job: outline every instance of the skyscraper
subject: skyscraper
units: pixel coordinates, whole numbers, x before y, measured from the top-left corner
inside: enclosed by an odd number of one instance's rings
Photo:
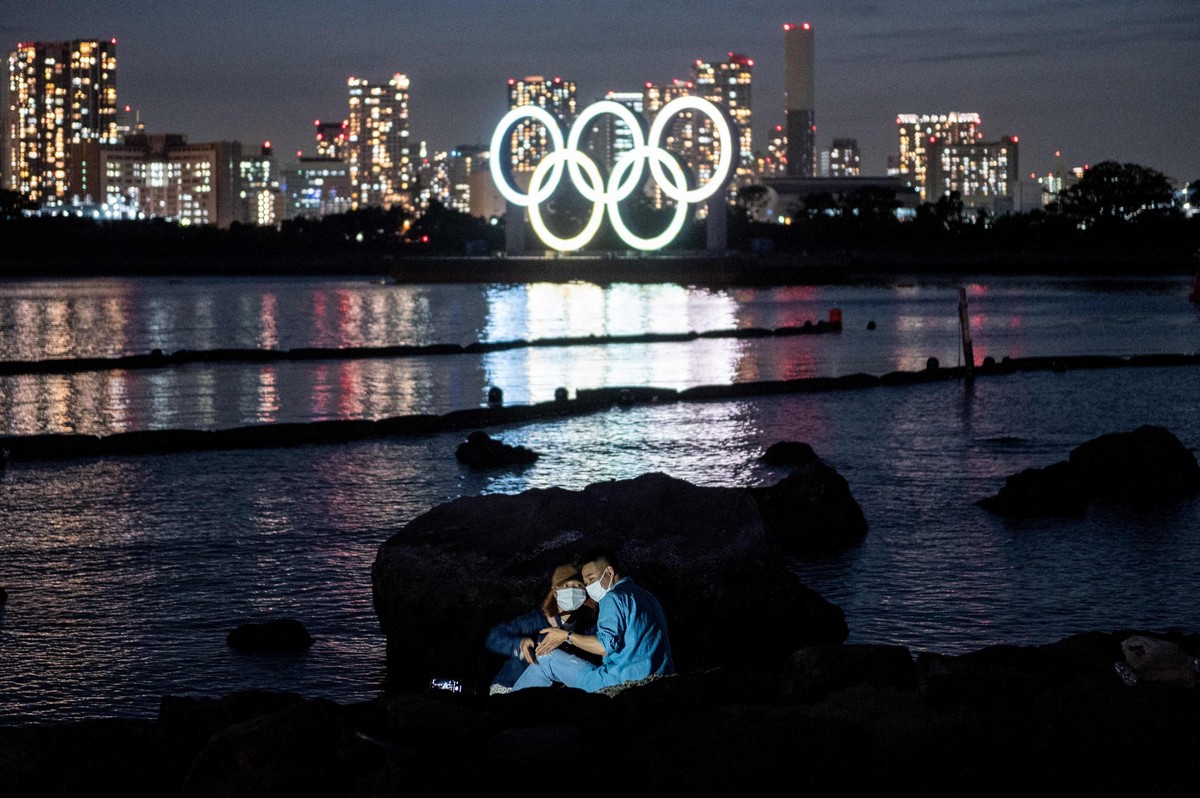
[[[541,76],[528,76],[523,79],[510,79],[506,82],[510,109],[533,105],[543,108],[556,118],[565,132],[577,114],[575,83],[558,77],[548,79]],[[549,151],[551,142],[545,126],[527,119],[514,126],[511,136],[511,164],[513,171],[532,172],[545,154]]]
[[[946,145],[968,145],[982,139],[980,114],[976,113],[947,113],[943,114],[901,114],[897,116],[899,147],[899,156],[896,174],[900,175],[907,185],[917,189],[923,201],[931,199],[927,193],[928,145],[935,143]]]
[[[376,83],[354,77],[348,78],[349,102],[347,156],[352,186],[352,202],[354,207],[408,205],[412,202],[415,185],[415,163],[409,141],[409,77],[396,72],[387,83]]]
[[[811,177],[816,175],[815,115],[814,46],[814,33],[810,23],[784,24],[785,40],[785,106],[787,145],[787,174],[791,176]]]
[[[77,180],[79,145],[117,143],[116,39],[21,43],[8,56],[7,143],[3,168],[4,186],[25,194],[36,202],[60,202],[67,198],[72,182]]]
[[[729,52],[727,62],[711,63],[697,60],[694,69],[696,94],[726,109],[733,120],[738,126],[739,148],[737,170],[739,174],[747,174],[753,171],[754,158],[752,136],[752,78],[753,60],[744,55]],[[716,163],[716,153],[709,152],[712,162]],[[706,123],[710,133],[712,127]],[[713,140],[709,134],[709,144]]]
[[[585,146],[597,163],[610,170],[621,155],[632,150],[634,143],[633,134],[626,125],[611,114],[603,114],[593,119],[590,130],[586,132],[584,139]],[[645,97],[644,92],[624,92],[608,91],[603,99],[621,104],[628,108],[639,118],[644,117]]]

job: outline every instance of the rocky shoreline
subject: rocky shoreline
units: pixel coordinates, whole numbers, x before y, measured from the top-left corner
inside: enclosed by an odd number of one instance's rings
[[[763,487],[703,487],[660,474],[591,485],[577,492],[555,488],[461,498],[428,510],[381,545],[372,570],[373,600],[388,643],[388,683],[379,698],[351,704],[287,693],[252,691],[217,697],[165,696],[155,720],[111,718],[0,729],[0,787],[3,795],[244,796],[371,796],[524,792],[599,783],[606,790],[733,794],[815,790],[834,795],[1005,794],[1020,792],[1196,794],[1194,754],[1200,744],[1200,634],[1130,629],[1083,632],[1046,645],[995,645],[960,655],[912,651],[900,645],[848,644],[844,612],[799,582],[786,559],[854,547],[869,531],[847,481],[804,444],[792,441],[770,447],[767,458],[793,467],[787,478]],[[528,610],[552,568],[597,539],[620,548],[629,573],[655,593],[666,611],[678,673],[591,693],[560,687],[489,696],[486,687],[498,664],[481,643],[492,622]],[[302,649],[311,641],[302,628],[235,629],[249,648]],[[431,675],[460,683],[459,692],[429,689]],[[1159,440],[1161,432],[1144,427],[1133,434]],[[1147,652],[1169,651],[1152,662]]]
[[[759,789],[893,795],[952,792],[990,795],[1037,788],[1068,794],[1110,794],[1147,789],[1159,795],[1195,794],[1194,752],[1200,741],[1200,690],[1151,682],[1125,686],[1114,668],[1129,630],[1081,633],[1044,646],[997,645],[959,656],[921,653],[914,658],[904,647],[835,644],[807,647],[785,658],[774,680],[731,668],[705,669],[637,684],[608,696],[555,687],[493,697],[432,691],[402,693],[348,705],[286,693],[242,692],[220,698],[164,697],[156,720],[110,719],[0,729],[0,768],[6,796],[110,794],[133,796],[243,796],[449,794],[470,790],[517,792],[595,775],[610,786],[637,792],[666,789],[707,794],[738,794]],[[1200,655],[1200,635],[1163,634],[1192,656]]]

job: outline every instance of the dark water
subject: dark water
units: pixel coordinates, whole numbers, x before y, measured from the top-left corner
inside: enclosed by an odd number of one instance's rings
[[[287,689],[344,700],[373,696],[382,676],[384,643],[371,608],[369,571],[377,546],[408,520],[451,497],[556,485],[570,487],[657,470],[710,485],[761,484],[783,476],[755,459],[768,444],[783,438],[807,440],[848,479],[872,526],[865,543],[849,553],[794,566],[807,583],[846,610],[853,640],[900,642],[917,649],[959,651],[993,642],[1045,642],[1082,629],[1128,626],[1200,628],[1200,500],[1148,513],[1098,506],[1080,520],[1005,522],[971,505],[1019,468],[1052,463],[1088,437],[1145,423],[1165,424],[1190,447],[1200,445],[1200,371],[1178,368],[1040,374],[848,393],[639,408],[498,430],[505,439],[546,453],[537,464],[519,473],[474,474],[452,460],[458,434],[308,448],[12,465],[0,478],[0,580],[11,596],[0,616],[0,720],[11,722],[120,714],[152,716],[162,693],[217,694],[248,687]],[[239,364],[0,380],[0,431],[7,433],[230,425],[257,421],[379,416],[478,405],[489,384],[503,385],[509,401],[547,398],[556,386],[652,384],[673,387],[738,380],[921,367],[930,355],[957,362],[956,295],[952,285],[705,292],[672,286],[393,287],[364,281],[127,281],[0,283],[0,358],[26,359],[227,346],[375,345],[794,324],[843,308],[847,330],[840,335],[507,352],[484,356],[260,365]],[[977,356],[1196,351],[1200,322],[1182,280],[1112,283],[990,280],[971,284]],[[282,615],[303,619],[318,641],[306,655],[292,658],[246,657],[229,651],[223,637],[236,623]]]

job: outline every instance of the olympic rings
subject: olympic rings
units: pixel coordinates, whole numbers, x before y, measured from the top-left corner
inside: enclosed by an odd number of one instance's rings
[[[557,120],[540,106],[523,106],[506,113],[493,133],[490,150],[490,167],[497,190],[510,204],[529,208],[531,226],[545,245],[564,252],[582,248],[596,236],[607,208],[615,232],[629,247],[646,251],[660,249],[674,239],[686,224],[689,205],[705,201],[724,186],[731,172],[734,155],[734,134],[724,113],[715,104],[698,97],[682,96],[664,105],[655,118],[647,139],[639,119],[628,107],[607,99],[591,104],[577,117],[565,141]],[[688,190],[686,174],[674,157],[658,144],[675,114],[691,110],[711,118],[719,140],[720,155],[712,177],[702,186]],[[648,161],[652,176],[665,195],[677,203],[674,214],[665,232],[645,239],[632,233],[621,218],[618,203],[631,195],[640,183]],[[528,193],[522,194],[510,182],[503,167],[511,157],[507,150],[510,128],[528,117],[546,127],[554,149],[540,161],[530,180]],[[617,160],[606,185],[596,163],[578,147],[593,118],[606,114],[613,115],[628,127],[634,146]],[[570,238],[560,238],[545,226],[539,206],[557,190],[565,167],[573,185],[585,199],[593,203],[592,213],[582,232]]]

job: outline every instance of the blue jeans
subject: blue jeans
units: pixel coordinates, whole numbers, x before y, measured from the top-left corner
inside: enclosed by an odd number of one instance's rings
[[[512,687],[513,691],[531,687],[547,687],[558,681],[568,687],[587,689],[584,685],[587,677],[599,667],[576,656],[558,650],[554,650],[538,658],[534,664],[528,666]]]

